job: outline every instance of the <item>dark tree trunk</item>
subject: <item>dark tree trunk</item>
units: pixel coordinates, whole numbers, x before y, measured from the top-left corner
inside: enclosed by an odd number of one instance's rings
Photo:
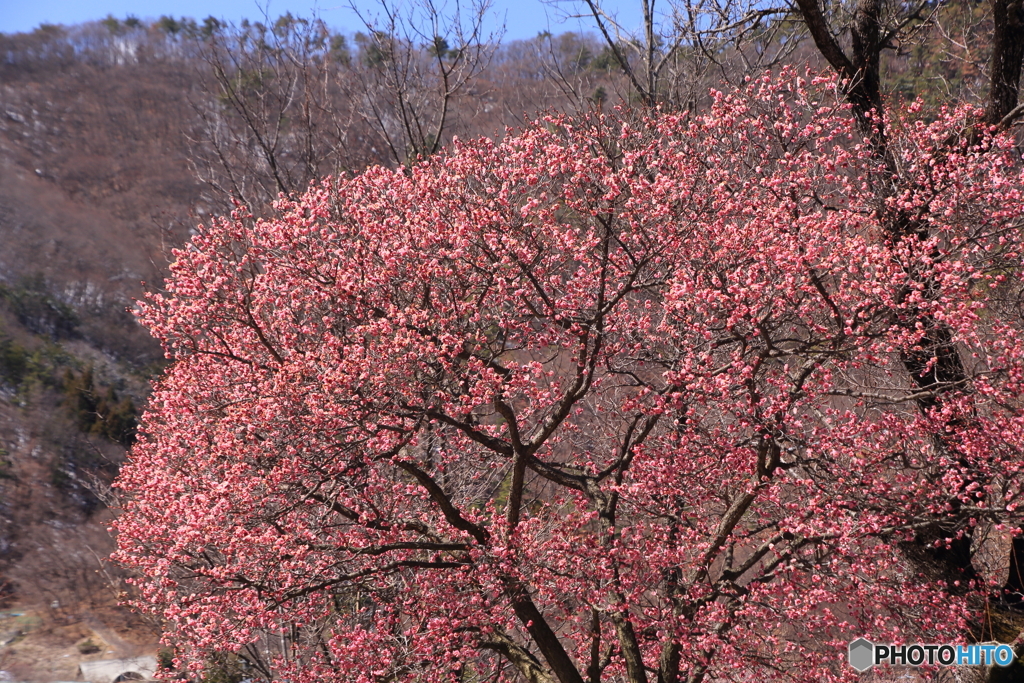
[[[796,4],[812,38],[821,54],[846,82],[845,94],[880,159],[885,161],[888,176],[882,184],[887,194],[899,193],[904,183],[897,172],[881,121],[871,116],[872,111],[881,111],[883,101],[879,59],[887,41],[883,33],[881,0],[858,0],[851,27],[851,54],[847,55],[836,39],[837,31],[828,24],[818,0],[796,0]],[[990,69],[990,88],[984,116],[984,123],[1006,126],[1022,113],[1018,105],[1022,59],[1024,55],[1024,0],[992,0],[994,25]],[[903,366],[918,388],[933,393],[917,401],[922,412],[934,409],[941,399],[941,393],[955,386],[963,386],[968,375],[957,351],[952,330],[927,315],[923,314],[907,324],[923,323],[928,331],[917,349],[904,353]],[[966,533],[948,546],[935,547],[934,542],[950,534],[938,523],[905,547],[912,558],[930,564],[931,571],[950,581],[958,580],[963,584],[978,576],[971,563],[971,537]],[[898,209],[883,219],[892,239],[926,239],[929,235],[927,227]],[[955,456],[956,446],[942,434],[935,434],[938,448]],[[1005,590],[1020,594],[1019,576],[1012,575]],[[1016,557],[1011,568],[1016,571]]]
[[[1024,58],[1024,2],[1020,0],[992,0],[994,28],[992,37],[993,49],[990,65],[990,91],[985,113],[985,122],[991,124],[998,124],[1018,107],[1019,90],[1022,62]]]

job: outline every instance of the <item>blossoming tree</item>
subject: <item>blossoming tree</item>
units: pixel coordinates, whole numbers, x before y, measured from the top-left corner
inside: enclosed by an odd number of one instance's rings
[[[706,116],[655,115],[628,124],[601,117],[547,118],[498,142],[469,142],[402,172],[377,169],[315,187],[267,221],[239,212],[202,230],[178,256],[165,290],[141,305],[141,317],[175,361],[155,389],[138,442],[118,482],[126,495],[115,559],[140,571],[141,607],[165,618],[180,660],[198,670],[209,653],[233,650],[251,664],[251,675],[290,681],[528,681],[532,683],[843,680],[855,674],[843,662],[850,637],[938,642],[963,636],[969,597],[992,576],[931,572],[924,560],[977,528],[1018,527],[1024,433],[1024,327],[1021,310],[1024,177],[1010,138],[975,126],[979,112],[956,109],[926,125],[911,110],[887,118],[888,157],[881,159],[832,82],[784,73],[717,96]],[[956,352],[961,375],[944,377],[935,338]],[[928,230],[893,234],[892,212],[912,216]],[[882,192],[897,172],[904,192]]]

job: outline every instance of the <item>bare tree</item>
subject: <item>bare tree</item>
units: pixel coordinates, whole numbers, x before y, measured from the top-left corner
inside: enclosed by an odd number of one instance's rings
[[[486,1],[448,11],[431,0],[421,0],[405,7],[382,1],[379,15],[360,14],[368,32],[356,34],[354,47],[345,36],[332,33],[321,20],[296,18],[288,13],[274,21],[228,25],[211,19],[193,36],[201,59],[201,91],[193,101],[199,122],[192,133],[192,160],[196,173],[219,194],[252,206],[264,206],[280,194],[291,195],[304,190],[312,180],[328,175],[353,172],[369,164],[399,165],[437,151],[459,126],[459,97],[488,64],[501,33],[487,33],[483,23],[489,6]]]
[[[752,73],[779,63],[791,53],[796,43],[779,39],[787,30],[783,23],[767,21],[773,16],[787,13],[788,9],[745,0],[666,0],[663,8],[654,0],[641,0],[641,25],[635,29],[628,27],[600,0],[552,0],[553,4],[564,7],[569,17],[589,20],[602,39],[605,48],[598,60],[619,69],[629,87],[622,98],[645,107],[692,108],[701,95],[709,75],[730,79],[737,73]]]
[[[379,14],[372,16],[354,8],[369,32],[357,35],[360,51],[359,60],[350,62],[344,87],[359,116],[383,140],[394,163],[405,164],[419,156],[436,153],[459,123],[458,98],[487,67],[503,33],[502,28],[488,33],[485,23],[490,7],[490,0],[473,0],[465,10],[458,2],[450,13],[433,0],[416,0],[404,6],[381,0]]]
[[[348,56],[320,20],[297,19],[287,13],[272,24],[243,21],[238,27],[208,21],[204,31],[194,37],[202,63],[200,67],[200,92],[193,103],[199,123],[192,132],[191,159],[197,175],[219,193],[250,205],[264,205],[281,193],[288,194],[303,190],[312,179],[348,169],[354,145],[350,143],[345,109],[339,105],[335,74]]]

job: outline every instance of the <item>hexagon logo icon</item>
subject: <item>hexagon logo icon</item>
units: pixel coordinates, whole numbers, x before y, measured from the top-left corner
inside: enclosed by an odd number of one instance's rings
[[[859,638],[850,643],[848,649],[848,660],[850,665],[856,670],[861,672],[865,671],[873,666],[873,661],[874,647],[871,642],[863,638]]]

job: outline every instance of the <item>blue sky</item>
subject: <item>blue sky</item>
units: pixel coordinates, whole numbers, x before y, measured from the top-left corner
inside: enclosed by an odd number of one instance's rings
[[[210,15],[235,22],[242,18],[261,19],[266,14],[274,18],[288,11],[299,16],[311,16],[314,11],[334,29],[346,32],[355,32],[362,26],[343,0],[272,0],[268,2],[251,0],[0,0],[0,32],[7,33],[30,31],[42,23],[71,24],[100,19],[112,15],[120,19],[133,15],[142,19],[155,19],[163,15],[201,19]],[[571,9],[570,3],[556,6],[537,0],[494,0],[492,13],[497,23],[503,17],[507,26],[506,39],[529,38],[546,29],[555,33],[589,28],[577,20],[564,20]],[[604,4],[607,9],[616,11],[627,26],[637,25],[639,15],[639,3],[635,0],[606,0]],[[356,0],[358,6],[373,9],[373,0]],[[449,5],[454,5],[454,0],[448,0]]]

